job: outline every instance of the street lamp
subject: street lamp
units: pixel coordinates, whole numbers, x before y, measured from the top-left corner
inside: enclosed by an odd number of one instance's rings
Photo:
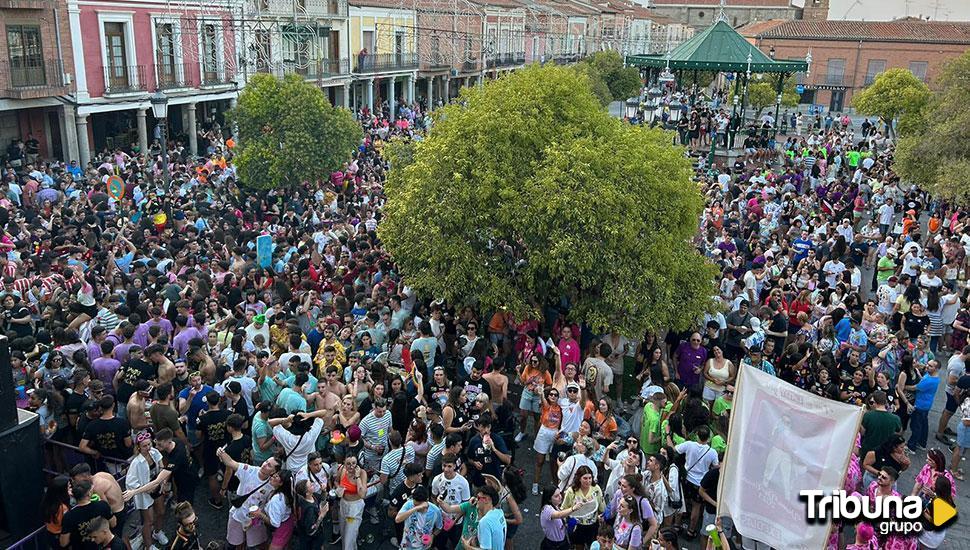
[[[639,99],[631,97],[626,100],[626,118],[630,120],[636,118],[639,107]]]
[[[768,54],[770,59],[774,60],[776,55],[776,51],[773,45],[772,45],[769,50]]]
[[[163,180],[166,192],[170,184],[169,162],[167,142],[167,119],[168,97],[161,91],[157,91],[149,97],[154,117],[161,127],[163,174]]]
[[[682,107],[682,103],[676,98],[671,101],[669,106],[670,110],[668,121],[672,124],[676,124],[679,120],[683,114]]]

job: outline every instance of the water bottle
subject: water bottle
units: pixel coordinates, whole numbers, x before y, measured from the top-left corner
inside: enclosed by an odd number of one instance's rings
[[[723,548],[722,542],[719,535],[717,527],[713,523],[706,526],[705,530],[711,540],[713,547],[718,549]]]

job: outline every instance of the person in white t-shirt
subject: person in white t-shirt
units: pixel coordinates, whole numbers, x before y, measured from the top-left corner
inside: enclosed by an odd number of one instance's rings
[[[701,514],[703,503],[699,495],[699,487],[704,476],[710,469],[719,465],[717,453],[709,444],[710,432],[706,426],[701,426],[696,431],[697,441],[686,441],[674,447],[677,453],[685,455],[686,477],[687,483],[684,484],[685,500],[689,501],[691,507],[688,534],[696,534]]]

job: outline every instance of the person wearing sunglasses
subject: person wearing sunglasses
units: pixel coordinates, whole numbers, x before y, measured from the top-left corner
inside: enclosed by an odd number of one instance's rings
[[[540,410],[539,426],[533,448],[536,452],[535,473],[534,482],[532,486],[532,495],[538,495],[542,474],[542,467],[548,454],[552,451],[562,425],[563,411],[559,403],[560,395],[559,390],[547,386],[543,394],[543,399]],[[556,473],[553,468],[551,472],[553,480]],[[554,464],[555,460],[549,463]]]

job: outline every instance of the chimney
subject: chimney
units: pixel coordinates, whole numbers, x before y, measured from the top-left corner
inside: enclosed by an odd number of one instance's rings
[[[829,0],[805,0],[805,4],[803,10],[803,20],[818,21],[828,20],[829,6]]]

